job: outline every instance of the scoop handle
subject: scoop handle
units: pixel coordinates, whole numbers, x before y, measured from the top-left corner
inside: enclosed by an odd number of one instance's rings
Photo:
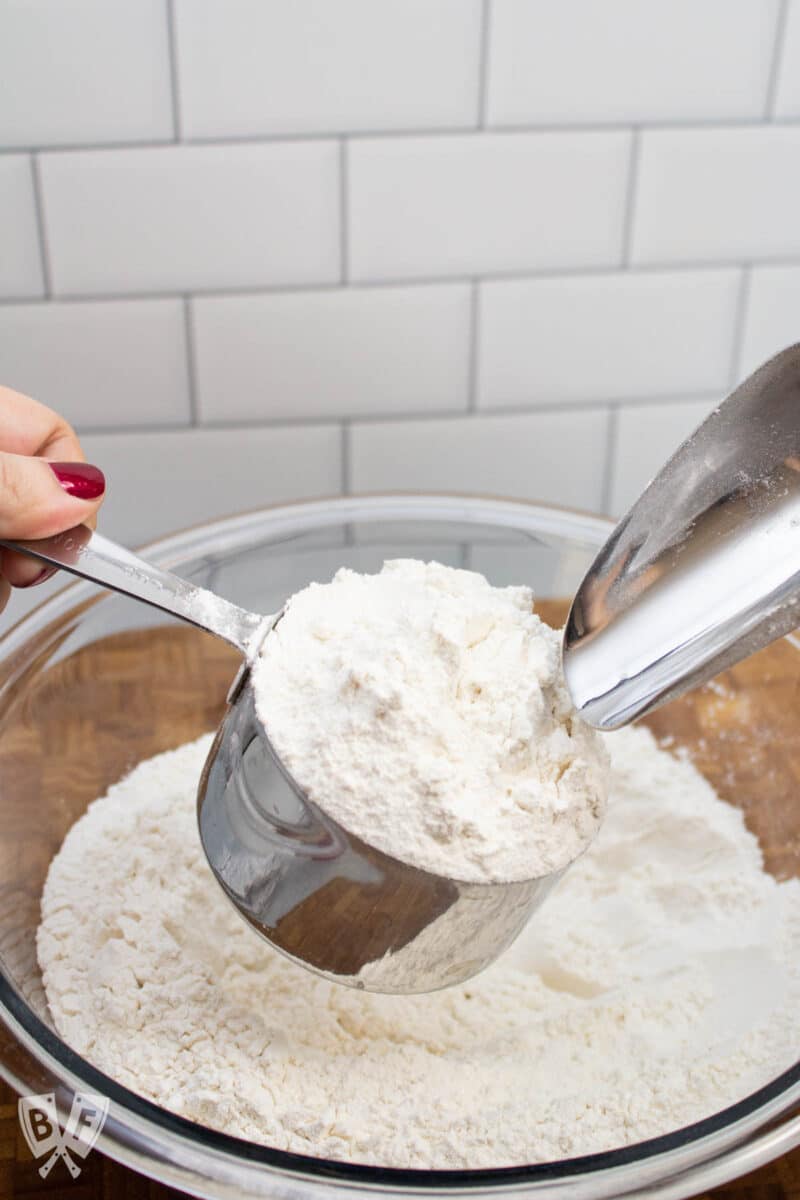
[[[127,549],[83,526],[79,526],[45,539],[25,541],[0,540],[0,545],[34,558],[164,611],[221,638],[236,648],[247,658],[258,640],[255,633],[273,619],[249,612],[218,596],[146,561]]]

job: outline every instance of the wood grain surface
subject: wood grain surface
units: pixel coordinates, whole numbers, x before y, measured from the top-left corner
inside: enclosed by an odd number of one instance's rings
[[[15,664],[15,700],[0,707],[0,956],[32,1005],[44,1014],[46,1009],[33,947],[40,892],[47,866],[69,827],[91,801],[139,760],[179,744],[217,725],[223,710],[223,698],[237,665],[237,656],[218,641],[190,629],[171,627],[117,634],[68,656],[40,675],[33,668],[48,659],[62,634],[42,641],[40,653]],[[743,808],[749,826],[760,838],[769,869],[780,879],[800,874],[800,806],[795,802],[800,784],[800,654],[785,641],[771,647],[716,679],[713,684],[665,708],[648,720],[656,733],[677,747],[685,747],[722,796]],[[18,1125],[15,1093],[0,1082],[0,1198],[35,1200],[166,1200],[182,1193],[147,1180],[94,1151],[83,1164],[80,1177],[72,1182],[59,1162],[46,1181],[41,1180]],[[776,1162],[708,1194],[719,1200],[800,1200],[800,1148]],[[0,1059],[11,1064],[16,1049],[0,1031]],[[545,609],[544,616],[557,623],[563,609],[557,605]]]

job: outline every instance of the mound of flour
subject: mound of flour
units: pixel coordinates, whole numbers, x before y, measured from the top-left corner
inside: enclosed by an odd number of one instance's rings
[[[633,728],[606,738],[612,761],[608,815],[597,837],[506,955],[475,980],[429,996],[379,996],[329,984],[285,960],[256,937],[229,905],[207,868],[196,832],[195,789],[210,737],[141,764],[77,822],[51,865],[43,896],[38,951],[51,1011],[58,1031],[73,1048],[122,1084],[197,1122],[273,1147],[343,1160],[407,1167],[475,1168],[539,1162],[614,1148],[679,1128],[729,1105],[773,1077],[797,1056],[800,985],[800,883],[777,883],[763,871],[759,847],[737,811],[720,801],[691,765],[660,751],[646,731]]]
[[[257,711],[275,747],[303,789],[328,814],[365,841],[403,861],[453,878],[476,882],[525,879],[544,875],[571,862],[593,838],[605,810],[607,762],[599,737],[576,717],[560,670],[560,636],[533,613],[533,595],[526,587],[493,588],[481,574],[413,560],[394,560],[373,576],[342,569],[329,584],[313,584],[292,597],[281,620],[266,638],[253,671]]]

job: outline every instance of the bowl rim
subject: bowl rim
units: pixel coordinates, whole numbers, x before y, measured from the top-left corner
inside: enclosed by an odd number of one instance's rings
[[[394,1194],[448,1194],[499,1191],[561,1196],[567,1183],[570,1198],[642,1194],[684,1196],[694,1192],[702,1178],[708,1187],[765,1162],[800,1142],[800,1116],[760,1133],[800,1103],[800,1061],[745,1098],[708,1117],[666,1134],[618,1149],[550,1162],[508,1167],[472,1169],[406,1169],[330,1160],[274,1149],[207,1128],[167,1110],[111,1079],[74,1051],[40,1019],[9,980],[0,961],[0,1021],[31,1062],[18,1071],[0,1060],[0,1075],[22,1095],[45,1070],[56,1088],[99,1092],[111,1101],[109,1118],[97,1144],[105,1153],[151,1177],[193,1189],[195,1195],[226,1196],[232,1183],[240,1195],[328,1195],[332,1187],[359,1192],[377,1189]],[[224,537],[239,529],[243,545],[254,548],[245,530],[264,519],[299,525],[342,525],[349,518],[380,520],[420,519],[424,509],[429,519],[488,525],[486,505],[513,528],[512,517],[541,521],[551,531],[599,547],[615,524],[609,518],[556,505],[477,494],[393,492],[334,497],[265,506],[189,527],[148,543],[142,551],[166,566],[182,547],[186,555],[195,536]],[[0,636],[0,657],[10,655],[51,612],[66,618],[97,591],[92,584],[77,581],[44,600]],[[376,512],[366,519],[361,507],[365,502]],[[284,1186],[292,1180],[303,1184],[302,1191]],[[262,544],[276,543],[275,530]],[[430,506],[444,509],[432,518]]]

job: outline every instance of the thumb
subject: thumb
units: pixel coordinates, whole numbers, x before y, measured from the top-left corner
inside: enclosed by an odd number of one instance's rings
[[[47,537],[84,522],[93,517],[102,501],[105,490],[105,479],[99,469],[82,462],[62,463],[7,453],[0,453],[0,538],[19,539],[33,539]]]

